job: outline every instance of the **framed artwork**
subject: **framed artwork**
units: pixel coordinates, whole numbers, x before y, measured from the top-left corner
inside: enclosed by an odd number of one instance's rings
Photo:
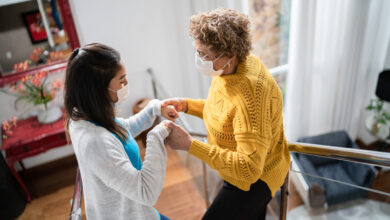
[[[33,11],[22,13],[22,17],[28,32],[30,38],[32,43],[35,44],[47,40],[47,36],[43,23],[42,17],[38,10]]]

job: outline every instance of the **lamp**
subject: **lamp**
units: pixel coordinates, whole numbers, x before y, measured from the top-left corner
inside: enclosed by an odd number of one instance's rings
[[[379,75],[376,90],[376,96],[380,99],[385,101],[390,102],[390,69],[382,71]]]
[[[377,85],[375,93],[378,99],[371,100],[370,104],[367,108],[367,110],[371,110],[375,112],[367,117],[366,122],[366,127],[370,132],[372,134],[378,138],[383,141],[383,146],[389,146],[390,140],[389,138],[390,130],[389,124],[390,120],[390,115],[387,111],[383,109],[385,101],[390,102],[390,69],[381,72],[378,78]],[[380,148],[385,149],[385,147]]]

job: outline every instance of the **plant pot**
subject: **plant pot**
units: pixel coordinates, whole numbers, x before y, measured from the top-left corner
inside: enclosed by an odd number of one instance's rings
[[[384,124],[380,123],[376,114],[372,114],[366,118],[366,128],[374,135],[379,138],[384,140],[388,138],[389,136],[390,131],[390,127],[386,124]]]
[[[48,105],[47,109],[43,108],[43,110],[39,111],[37,115],[37,117],[38,121],[42,124],[48,124],[54,122],[58,120],[62,117],[62,113],[61,108],[55,105]]]

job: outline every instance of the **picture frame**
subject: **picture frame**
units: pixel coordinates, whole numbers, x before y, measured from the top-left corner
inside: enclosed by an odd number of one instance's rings
[[[43,23],[42,17],[38,9],[37,10],[31,11],[22,13],[22,18],[25,25],[30,38],[32,44],[36,44],[45,41],[47,41],[47,34],[45,29]]]

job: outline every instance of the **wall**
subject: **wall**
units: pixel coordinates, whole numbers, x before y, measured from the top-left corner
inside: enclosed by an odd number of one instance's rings
[[[389,43],[387,53],[385,64],[385,69],[390,69],[390,41]]]

